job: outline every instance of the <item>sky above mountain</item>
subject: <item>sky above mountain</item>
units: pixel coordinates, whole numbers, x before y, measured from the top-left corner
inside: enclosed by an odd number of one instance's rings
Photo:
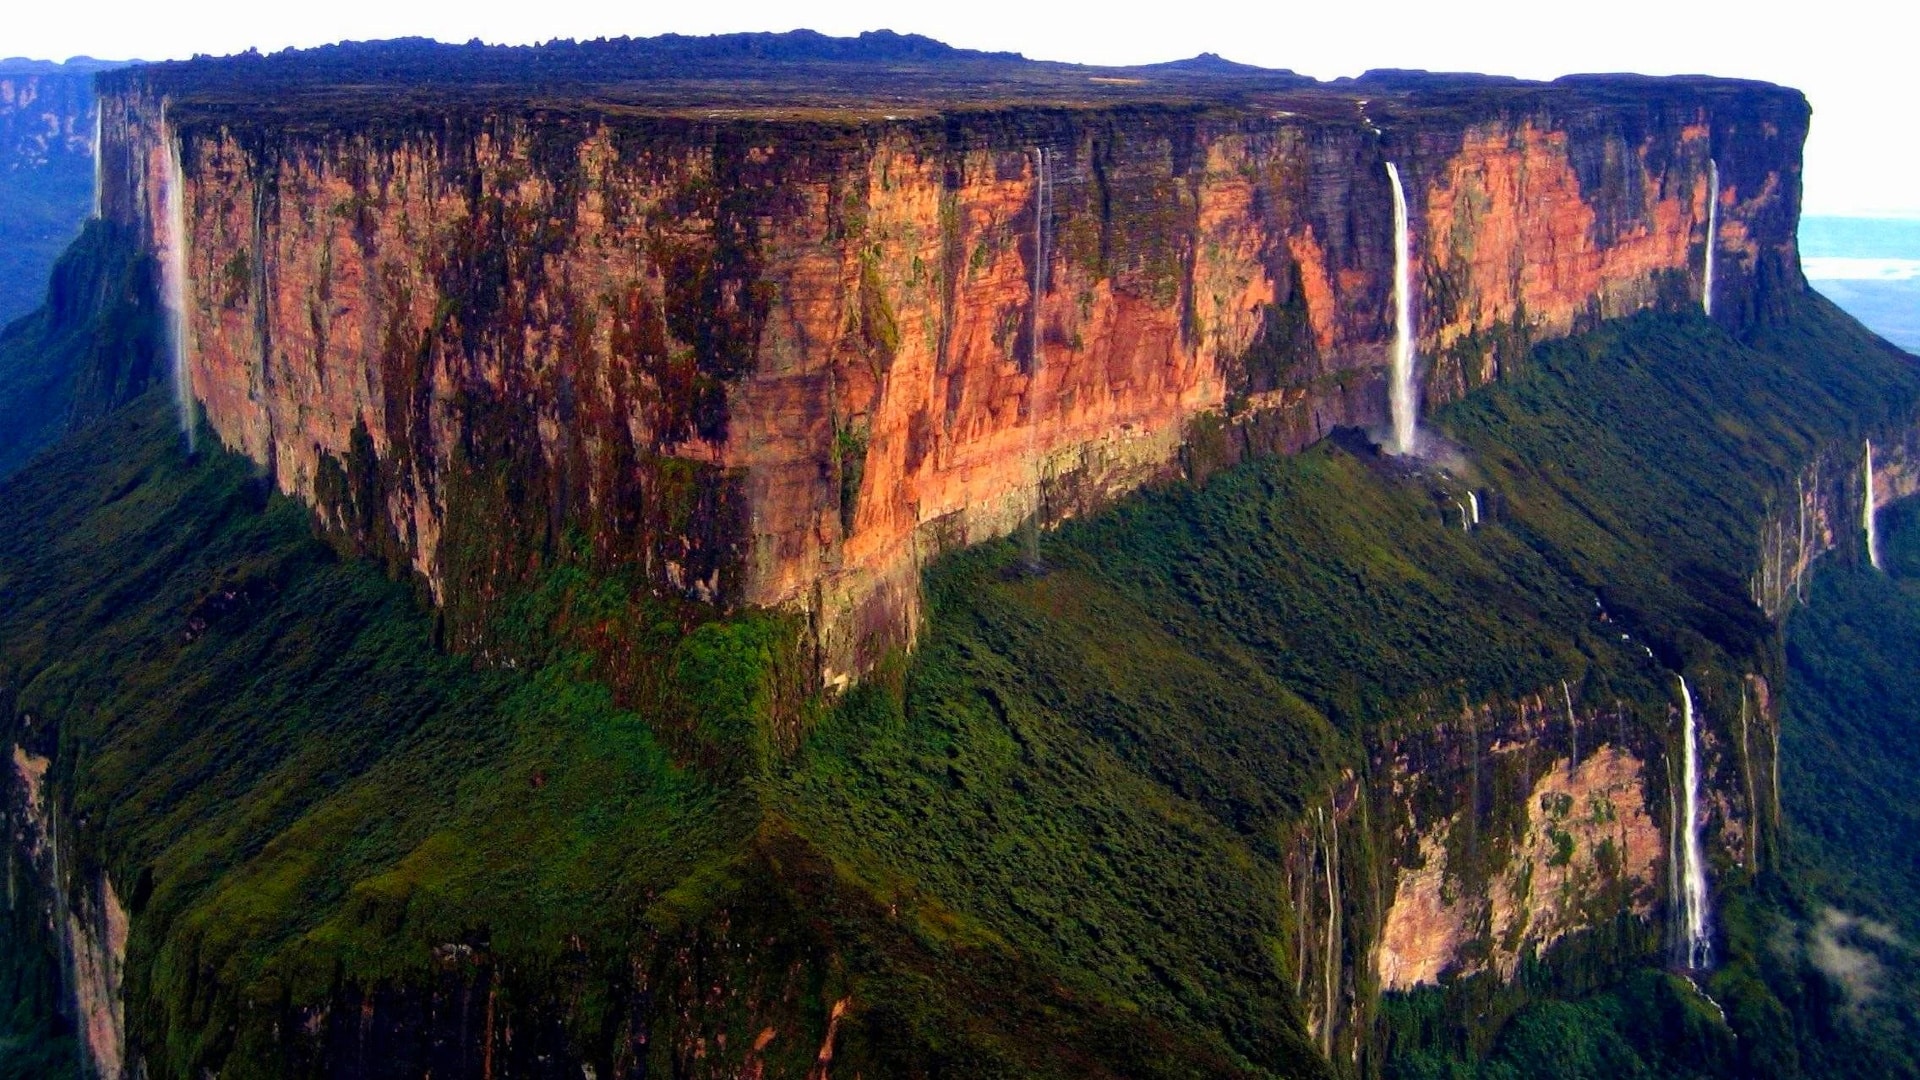
[[[1908,137],[1910,43],[1920,26],[1920,9],[1860,0],[1811,3],[1642,0],[1544,6],[1535,0],[1377,1],[1366,5],[1189,0],[1130,12],[1111,4],[983,0],[941,5],[904,5],[876,0],[842,0],[804,5],[747,0],[718,4],[638,4],[591,0],[475,4],[464,0],[331,0],[327,4],[263,5],[254,0],[184,0],[169,5],[127,0],[97,0],[78,8],[36,3],[0,19],[0,53],[51,58],[82,55],[160,59],[410,35],[504,43],[674,32],[692,34],[807,28],[840,35],[881,28],[927,35],[961,47],[1016,51],[1037,59],[1106,64],[1156,62],[1214,51],[1235,60],[1330,78],[1382,67],[1467,70],[1545,79],[1572,72],[1697,73],[1768,80],[1805,90],[1816,112],[1806,160],[1806,209],[1812,213],[1920,217],[1920,141]]]

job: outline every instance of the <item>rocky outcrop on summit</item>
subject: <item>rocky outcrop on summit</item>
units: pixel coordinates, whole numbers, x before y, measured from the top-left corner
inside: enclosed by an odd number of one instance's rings
[[[1801,283],[1794,241],[1806,104],[1791,90],[1711,80],[1587,80],[1548,85],[1395,75],[1314,87],[1289,74],[1175,67],[1112,72],[991,59],[1005,94],[983,103],[915,83],[896,115],[838,98],[810,107],[742,100],[614,104],[611,90],[566,107],[467,98],[445,117],[396,103],[327,114],[290,102],[242,106],[221,95],[219,63],[158,67],[111,78],[105,109],[105,208],[185,266],[190,388],[213,432],[346,532],[415,570],[450,611],[483,605],[571,532],[605,563],[643,567],[659,592],[719,605],[783,607],[807,613],[825,682],[842,683],[915,634],[919,566],[936,552],[1083,512],[1159,478],[1249,452],[1292,451],[1342,426],[1380,423],[1392,337],[1392,205],[1384,164],[1394,160],[1410,192],[1423,395],[1444,402],[1496,377],[1533,342],[1646,308],[1698,305],[1707,244],[1717,245],[1716,317],[1737,326]],[[174,236],[165,200],[177,150],[183,234]],[[1717,238],[1707,237],[1710,161],[1720,176]]]

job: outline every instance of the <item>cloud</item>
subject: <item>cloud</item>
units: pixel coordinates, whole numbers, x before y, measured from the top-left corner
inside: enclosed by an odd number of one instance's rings
[[[1849,1013],[1856,1016],[1882,992],[1886,975],[1886,951],[1907,952],[1909,947],[1889,924],[1829,907],[1822,910],[1817,923],[1804,931],[1804,955],[1809,962],[1844,993]]]
[[[1910,281],[1920,278],[1920,260],[1897,258],[1864,258],[1809,256],[1803,258],[1803,269],[1809,280]]]

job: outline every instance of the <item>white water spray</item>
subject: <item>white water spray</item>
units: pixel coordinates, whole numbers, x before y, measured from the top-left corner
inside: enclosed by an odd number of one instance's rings
[[[103,196],[102,137],[102,106],[97,100],[94,109],[93,130],[91,147],[93,171],[93,184],[91,216],[96,220],[102,217]]]
[[[1339,959],[1337,951],[1340,918],[1339,887],[1338,816],[1321,817],[1320,809],[1316,806],[1316,816],[1320,822],[1326,870],[1328,916],[1325,932],[1325,947],[1323,975],[1324,1009],[1321,1029],[1322,1053],[1330,1058],[1333,1050],[1333,1035],[1339,975]]]
[[[1393,452],[1402,455],[1414,453],[1417,445],[1417,402],[1415,398],[1413,321],[1410,276],[1408,207],[1398,170],[1394,162],[1386,162],[1393,195],[1395,235],[1394,290],[1396,342],[1393,356],[1390,404],[1394,443]]]
[[[1709,160],[1709,198],[1703,281],[1702,304],[1704,313],[1711,317],[1713,306],[1714,276],[1719,194],[1719,180],[1716,161]]]
[[[195,451],[195,407],[189,363],[192,347],[192,331],[187,309],[188,273],[186,262],[185,186],[179,143],[167,125],[163,106],[161,128],[167,147],[166,201],[168,236],[164,254],[163,281],[166,297],[168,335],[177,414],[189,454]]]
[[[1683,778],[1684,793],[1683,830],[1678,847],[1680,878],[1678,884],[1684,964],[1688,970],[1703,970],[1711,966],[1712,960],[1705,861],[1700,834],[1700,791],[1697,730],[1693,700],[1684,676],[1678,676],[1683,703]]]
[[[1033,286],[1032,290],[1031,367],[1037,376],[1041,362],[1043,331],[1040,315],[1049,253],[1048,249],[1052,203],[1050,163],[1046,147],[1036,148]]]
[[[1866,545],[1870,565],[1877,570],[1882,569],[1879,553],[1877,534],[1873,453],[1871,441],[1867,440],[1865,446],[1863,472],[1864,493],[1862,519]]]
[[[1570,694],[1570,689],[1566,680],[1562,679],[1563,698],[1565,702],[1567,719],[1569,724],[1570,742],[1570,756],[1569,769],[1570,773],[1577,769],[1579,759],[1578,750],[1578,743],[1577,720]]]
[[[1037,435],[1041,422],[1039,409],[1042,372],[1043,340],[1042,302],[1045,290],[1052,212],[1052,200],[1050,162],[1046,148],[1035,148],[1034,258],[1031,307],[1030,372],[1027,430],[1027,456],[1034,470],[1035,500],[1033,513],[1023,528],[1027,569],[1037,572],[1040,568],[1039,526],[1044,507],[1044,473],[1037,447]]]
[[[1481,522],[1481,512],[1480,503],[1476,492],[1471,491],[1468,493],[1469,503],[1469,507],[1471,511],[1471,525],[1478,526]]]

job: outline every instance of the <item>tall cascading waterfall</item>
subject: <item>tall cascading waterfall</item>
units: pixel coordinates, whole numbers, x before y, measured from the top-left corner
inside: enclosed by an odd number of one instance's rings
[[[1476,491],[1470,491],[1468,494],[1472,525],[1477,526],[1481,523],[1481,512],[1480,503]]]
[[[102,181],[103,173],[101,148],[102,144],[102,110],[100,102],[96,100],[94,107],[93,130],[91,148],[93,172],[93,183],[91,217],[98,220],[102,215],[103,199]]]
[[[1703,312],[1711,317],[1713,306],[1715,257],[1717,241],[1717,230],[1719,181],[1716,161],[1709,160],[1709,194],[1707,232],[1705,248],[1702,299]]]
[[[1395,237],[1394,287],[1396,341],[1393,356],[1390,391],[1390,409],[1393,428],[1393,452],[1402,455],[1414,453],[1417,448],[1417,402],[1414,381],[1414,349],[1409,247],[1409,213],[1401,179],[1395,164],[1390,161],[1385,164],[1393,194]]]
[[[1029,570],[1040,570],[1039,534],[1040,519],[1044,510],[1044,468],[1037,449],[1038,430],[1041,422],[1040,409],[1043,345],[1042,303],[1045,291],[1052,208],[1050,161],[1045,147],[1035,147],[1034,263],[1031,306],[1030,373],[1027,431],[1027,457],[1034,470],[1034,510],[1023,526],[1024,559]]]
[[[190,454],[195,451],[195,406],[189,364],[192,347],[192,329],[187,309],[188,277],[186,254],[185,184],[179,143],[167,123],[163,105],[161,117],[161,131],[167,147],[166,200],[168,236],[164,251],[163,276],[171,366],[178,420]]]
[[[1677,676],[1682,697],[1683,737],[1683,763],[1682,780],[1684,795],[1681,833],[1675,846],[1679,869],[1675,892],[1680,906],[1681,922],[1677,953],[1687,970],[1703,970],[1711,966],[1712,958],[1705,860],[1700,834],[1700,786],[1698,756],[1698,737],[1694,705],[1689,686],[1683,676]]]
[[[1871,441],[1865,441],[1863,472],[1863,498],[1862,521],[1867,551],[1870,564],[1876,570],[1882,569],[1878,546],[1876,515],[1873,452]]]

